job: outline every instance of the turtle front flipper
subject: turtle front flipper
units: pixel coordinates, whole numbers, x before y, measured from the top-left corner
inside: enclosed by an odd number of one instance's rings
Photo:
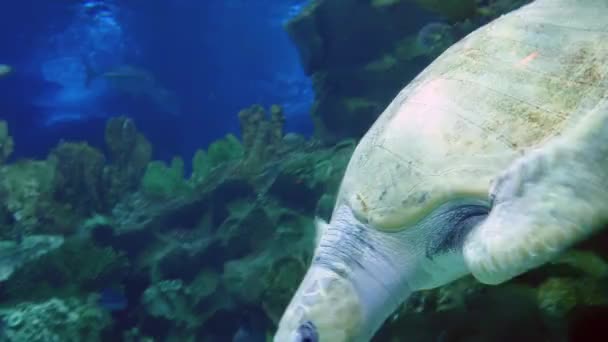
[[[464,243],[464,257],[469,270],[480,281],[487,284],[501,283],[549,261],[569,247],[603,228],[608,222],[608,100],[604,100],[570,131],[539,149],[532,151],[514,162],[494,183],[490,193],[494,205],[487,219],[471,232]]]

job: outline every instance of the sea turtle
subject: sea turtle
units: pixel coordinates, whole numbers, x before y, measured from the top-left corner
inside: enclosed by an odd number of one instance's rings
[[[318,239],[311,265],[280,321],[275,342],[368,341],[387,317],[414,291],[442,286],[469,273],[483,283],[497,285],[544,263],[576,242],[599,230],[608,220],[608,13],[608,0],[537,0],[495,20],[471,33],[445,51],[398,94],[358,144],[345,172],[330,222],[317,221]]]

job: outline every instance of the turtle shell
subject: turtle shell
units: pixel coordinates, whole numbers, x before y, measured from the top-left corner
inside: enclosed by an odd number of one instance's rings
[[[577,122],[608,95],[608,3],[604,0],[538,0],[496,20],[470,34],[449,48],[401,91],[385,110],[359,143],[346,170],[338,197],[338,204],[347,204],[358,218],[380,230],[395,231],[408,228],[443,203],[460,198],[486,199],[491,181],[517,157],[530,148],[541,146]]]

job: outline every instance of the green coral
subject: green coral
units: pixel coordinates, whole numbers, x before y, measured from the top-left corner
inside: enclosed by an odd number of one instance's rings
[[[354,150],[356,143],[352,140],[344,140],[332,148],[314,153],[303,153],[299,155],[294,155],[283,163],[285,172],[292,175],[297,176],[311,183],[311,187],[323,185],[332,192],[336,192],[351,155]]]
[[[192,282],[189,287],[196,301],[197,302],[210,296],[214,294],[218,288],[220,279],[218,274],[212,270],[208,269],[203,269],[199,274]]]
[[[191,290],[180,280],[163,280],[151,286],[144,291],[142,298],[142,302],[146,310],[150,315],[174,321],[180,325],[190,328],[198,325],[199,321],[194,310],[195,303],[191,302]]]
[[[109,119],[106,125],[105,136],[105,140],[110,156],[111,165],[107,166],[105,170],[105,179],[108,190],[108,202],[112,204],[116,203],[124,196],[131,193],[137,189],[141,183],[141,179],[152,156],[152,147],[150,143],[138,130],[133,120],[127,117],[122,116]]]
[[[178,157],[174,157],[172,160],[170,165],[168,167],[163,161],[153,161],[148,164],[142,180],[142,189],[147,195],[158,196],[163,198],[167,198],[187,193],[190,189],[189,185],[184,178],[184,163],[182,159]]]
[[[283,127],[285,119],[281,106],[275,105],[271,105],[268,117],[263,107],[259,105],[254,105],[240,111],[238,114],[240,123],[240,129],[243,141],[244,153],[244,159],[242,165],[242,172],[246,174],[256,173],[263,168],[266,163],[277,157],[277,153],[281,152],[281,147],[283,140]]]
[[[56,169],[54,163],[47,161],[33,161],[27,160],[4,166],[0,168],[0,198],[4,211],[10,215],[11,219],[14,223],[13,228],[19,230],[14,234],[23,235],[39,231],[44,219],[53,214],[53,206],[52,199],[54,191]]]
[[[229,161],[237,160],[243,157],[244,151],[243,146],[238,139],[232,134],[227,134],[225,137],[214,142],[208,147],[207,155],[209,164],[213,167]]]
[[[69,204],[72,209],[80,214],[87,215],[95,211],[102,211],[106,208],[103,178],[105,159],[104,155],[99,151],[90,146],[84,142],[79,143],[63,142],[58,145],[50,154],[49,158],[54,160],[57,174],[55,180],[55,198],[62,203]]]
[[[211,164],[207,154],[204,150],[200,149],[196,151],[194,156],[192,160],[192,166],[193,170],[190,178],[190,182],[195,185],[200,184],[205,180],[206,180],[211,170]]]
[[[2,264],[0,268],[0,281],[5,281],[11,277],[14,272],[25,264],[40,257],[61,246],[65,240],[60,236],[53,236],[37,235],[35,236],[26,236],[18,243],[12,240],[4,241],[0,241],[0,260],[2,260]]]
[[[258,241],[255,249],[244,257],[226,262],[222,276],[222,283],[228,294],[239,302],[261,306],[269,317],[277,323],[283,310],[288,303],[308,267],[308,262],[311,258],[313,247],[314,232],[312,220],[307,216],[303,216],[286,209],[279,209],[271,210],[267,208],[268,218],[275,228],[271,234],[267,234],[263,241]],[[251,223],[244,221],[241,227],[245,234],[253,234],[246,231],[254,227]],[[290,248],[283,248],[288,243]],[[256,233],[256,237],[260,236]]]
[[[6,294],[10,300],[23,299],[34,299],[43,298],[51,294],[64,293],[69,294],[97,290],[104,287],[118,284],[122,279],[128,267],[128,260],[124,254],[120,253],[109,247],[99,247],[90,241],[73,239],[65,242],[61,247],[47,254],[42,258],[37,259],[25,265],[17,271],[13,275],[5,284]]]
[[[575,308],[590,305],[608,305],[608,263],[600,256],[590,251],[578,250],[571,250],[566,252],[552,262],[546,269],[552,269],[563,274],[570,274],[574,269],[575,273],[569,276],[551,276],[541,284],[537,291],[538,307],[551,317],[563,317]]]

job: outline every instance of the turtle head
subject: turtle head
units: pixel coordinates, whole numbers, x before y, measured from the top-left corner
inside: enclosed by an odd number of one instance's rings
[[[403,299],[411,292],[400,271],[403,265],[396,266],[392,257],[390,239],[383,238],[384,234],[369,227],[355,218],[347,206],[335,212],[330,224],[317,220],[317,245],[311,265],[281,319],[274,341],[280,342],[351,341],[368,341],[384,321],[396,308]]]

